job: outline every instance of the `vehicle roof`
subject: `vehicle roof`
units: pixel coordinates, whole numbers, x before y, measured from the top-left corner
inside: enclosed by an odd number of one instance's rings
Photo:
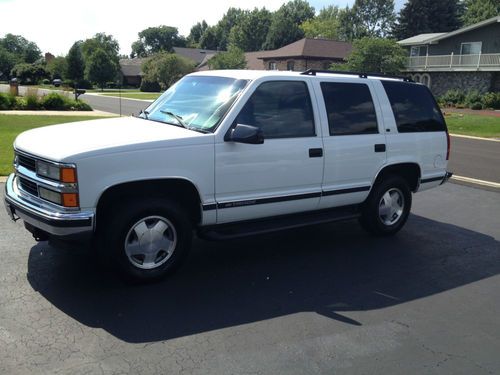
[[[194,76],[217,76],[238,79],[256,80],[256,79],[264,77],[298,77],[302,78],[307,77],[338,78],[348,78],[356,80],[365,79],[367,78],[360,78],[357,73],[326,73],[318,72],[314,75],[302,75],[301,72],[270,70],[243,70],[212,70],[196,72],[189,75]],[[370,76],[368,73],[368,79],[402,81],[402,79],[390,77]]]

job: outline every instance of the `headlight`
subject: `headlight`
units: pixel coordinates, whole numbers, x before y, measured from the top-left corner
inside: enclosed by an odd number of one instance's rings
[[[69,183],[77,183],[76,173],[76,169],[69,167],[63,167],[53,164],[42,161],[37,161],[36,168],[36,172],[39,176],[48,178],[54,180]]]
[[[39,194],[41,198],[56,204],[66,207],[75,208],[79,206],[79,198],[77,193],[62,193],[47,189],[43,187],[39,187]]]

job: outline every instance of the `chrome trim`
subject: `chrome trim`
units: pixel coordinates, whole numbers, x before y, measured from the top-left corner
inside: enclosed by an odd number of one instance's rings
[[[18,175],[38,185],[47,189],[53,190],[57,192],[68,193],[78,193],[77,183],[64,183],[58,182],[51,180],[42,178],[32,171],[20,165],[16,165],[15,169]]]
[[[79,234],[90,234],[93,232],[95,223],[95,214],[93,210],[82,210],[70,212],[61,209],[61,207],[52,207],[46,204],[46,201],[38,202],[33,199],[28,199],[23,195],[21,195],[16,183],[16,176],[11,173],[5,185],[5,202],[7,206],[12,206],[17,216],[33,226],[55,236],[69,236]],[[78,226],[78,222],[89,222],[80,226]]]

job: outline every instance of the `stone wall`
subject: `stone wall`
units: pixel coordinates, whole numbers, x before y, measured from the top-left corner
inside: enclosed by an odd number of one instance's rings
[[[481,93],[492,91],[494,87],[494,72],[426,72],[430,77],[430,88],[435,96],[440,96],[449,90],[453,89],[457,89],[465,91],[477,90]],[[413,77],[419,73],[414,73]]]

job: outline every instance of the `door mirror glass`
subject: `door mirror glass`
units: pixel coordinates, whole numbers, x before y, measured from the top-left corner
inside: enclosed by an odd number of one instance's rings
[[[239,124],[238,123],[235,127],[229,130],[225,137],[225,141],[229,141],[233,142],[251,144],[264,144],[264,138],[262,130],[254,126]]]

